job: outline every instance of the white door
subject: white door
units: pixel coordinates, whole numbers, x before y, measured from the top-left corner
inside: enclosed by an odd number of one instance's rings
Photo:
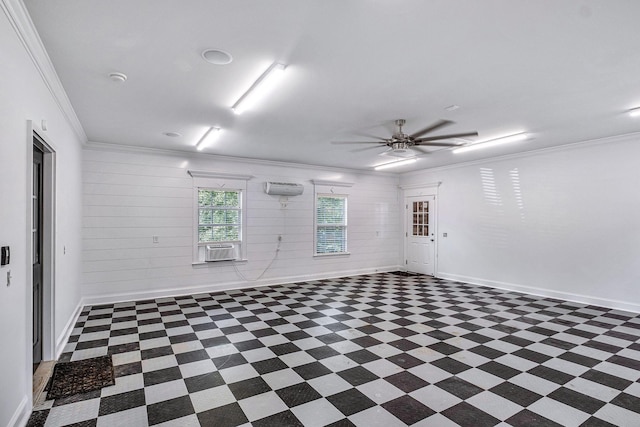
[[[405,236],[406,245],[405,254],[406,257],[405,264],[408,271],[422,274],[433,275],[435,270],[435,196],[431,195],[427,196],[413,196],[405,198],[405,202],[407,214],[407,226]]]

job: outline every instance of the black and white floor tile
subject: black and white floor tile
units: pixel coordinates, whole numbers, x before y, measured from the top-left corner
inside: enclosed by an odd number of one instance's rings
[[[112,353],[117,378],[115,386],[69,398],[47,401],[33,413],[29,426],[308,426],[537,426],[640,426],[640,315],[598,307],[419,276],[403,276],[387,273],[89,307],[84,308],[62,357],[63,361],[84,359]]]

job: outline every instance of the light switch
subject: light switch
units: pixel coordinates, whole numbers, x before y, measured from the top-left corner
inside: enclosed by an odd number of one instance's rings
[[[448,233],[444,232],[446,233],[443,233],[443,237],[447,237]]]

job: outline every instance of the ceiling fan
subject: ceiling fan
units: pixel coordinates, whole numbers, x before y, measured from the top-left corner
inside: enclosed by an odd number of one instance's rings
[[[357,151],[384,146],[390,147],[384,154],[389,154],[402,157],[410,156],[413,154],[411,150],[417,151],[424,154],[430,153],[420,147],[422,146],[447,147],[461,146],[462,144],[450,142],[436,142],[441,140],[473,136],[477,136],[478,132],[466,132],[462,133],[433,136],[424,136],[436,130],[454,123],[448,120],[440,120],[433,124],[412,134],[407,134],[403,132],[403,127],[406,123],[406,119],[398,119],[394,122],[397,128],[390,138],[386,138],[371,136],[378,141],[331,141],[335,144],[378,144],[378,145],[358,150]]]

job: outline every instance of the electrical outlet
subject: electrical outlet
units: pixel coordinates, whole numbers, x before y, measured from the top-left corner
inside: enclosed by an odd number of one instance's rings
[[[159,243],[159,236],[155,235],[153,237],[152,235],[153,243]]]
[[[281,242],[282,240],[282,235],[278,235],[278,242]]]

